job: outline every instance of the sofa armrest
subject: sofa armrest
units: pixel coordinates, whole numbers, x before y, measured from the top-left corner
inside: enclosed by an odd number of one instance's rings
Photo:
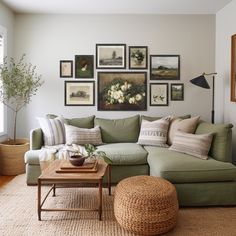
[[[43,133],[41,129],[42,128],[36,128],[38,129],[34,129],[30,131],[30,149],[33,150],[41,149],[41,148],[43,145]]]

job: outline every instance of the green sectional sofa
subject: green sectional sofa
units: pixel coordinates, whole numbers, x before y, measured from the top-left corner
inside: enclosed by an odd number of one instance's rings
[[[232,147],[232,124],[210,124],[203,121],[199,122],[196,131],[197,134],[214,133],[213,141],[211,147],[208,160],[204,160],[185,154],[172,151],[167,148],[152,146],[141,146],[137,144],[140,128],[140,120],[143,118],[149,120],[154,120],[159,118],[147,117],[141,117],[138,115],[128,118],[112,120],[92,117],[85,118],[67,119],[68,123],[75,126],[85,128],[91,128],[96,125],[100,125],[102,138],[104,144],[99,146],[98,149],[105,151],[112,161],[112,183],[116,184],[121,180],[128,177],[136,175],[146,175],[159,176],[170,181],[176,187],[180,206],[199,206],[222,205],[236,205],[236,167],[232,163],[232,155],[231,151]],[[40,148],[43,146],[43,134],[41,129],[35,129],[31,131],[30,140],[31,150],[25,154],[27,185],[37,184],[37,179],[41,172],[40,168],[39,159]],[[56,116],[50,115],[50,119]]]

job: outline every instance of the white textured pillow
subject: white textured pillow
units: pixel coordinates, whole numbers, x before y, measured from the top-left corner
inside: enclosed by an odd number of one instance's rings
[[[161,119],[153,121],[142,120],[140,133],[138,141],[138,144],[143,145],[148,145],[164,147],[168,147],[167,143],[166,145],[168,129],[169,127],[170,117],[166,117]]]
[[[89,129],[84,128],[80,128],[73,126],[65,124],[66,139],[66,143],[69,144],[77,144],[81,145],[88,144],[96,145],[100,145],[102,144],[101,131],[99,126]]]
[[[64,118],[62,117],[58,117],[54,119],[45,118],[41,117],[36,118],[38,119],[40,126],[43,132],[44,141],[44,145],[47,146],[51,146],[65,143],[65,129],[64,125],[66,122]]]
[[[208,158],[208,154],[210,149],[213,136],[213,134],[212,133],[208,134],[191,134],[179,131],[178,130],[175,134],[172,146],[169,149],[174,151],[183,153],[191,155],[205,160]]]

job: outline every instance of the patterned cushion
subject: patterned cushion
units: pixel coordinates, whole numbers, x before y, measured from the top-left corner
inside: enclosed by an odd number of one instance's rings
[[[166,117],[158,120],[152,121],[142,120],[141,129],[138,141],[138,144],[145,145],[150,145],[164,147],[168,147],[167,143],[166,145],[167,138],[167,134],[169,125],[170,117]]]
[[[41,117],[36,118],[38,119],[40,126],[43,132],[44,142],[45,146],[50,146],[54,145],[63,144],[65,143],[65,129],[64,125],[66,122],[64,118],[62,117],[58,117],[54,119],[50,119]]]
[[[206,159],[208,158],[208,154],[210,149],[213,136],[213,134],[212,133],[206,134],[201,134],[195,135],[197,134],[191,134],[180,131],[177,131],[174,137],[173,144],[169,149],[174,151],[183,153],[191,155],[202,159]]]
[[[82,128],[80,128],[73,126],[65,124],[66,139],[66,143],[69,144],[77,144],[81,145],[86,144],[98,145],[102,144],[101,134],[100,127],[98,126],[95,127],[90,129]]]
[[[188,133],[194,133],[196,129],[200,116],[198,116],[191,118],[187,119],[183,119],[176,117],[173,118],[170,123],[168,135],[168,142],[166,142],[170,145],[172,145],[174,137],[175,134],[177,130]]]

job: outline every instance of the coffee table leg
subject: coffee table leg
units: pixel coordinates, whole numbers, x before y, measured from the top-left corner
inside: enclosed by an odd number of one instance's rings
[[[38,180],[38,220],[41,221],[41,182],[42,181]]]
[[[57,196],[56,195],[56,184],[53,184],[53,197]]]
[[[109,195],[111,195],[111,167],[109,164],[107,168],[108,168],[108,187]]]
[[[102,218],[101,220],[102,214],[102,179],[100,179],[99,182],[99,210],[98,208],[99,214],[99,219],[101,222]]]

